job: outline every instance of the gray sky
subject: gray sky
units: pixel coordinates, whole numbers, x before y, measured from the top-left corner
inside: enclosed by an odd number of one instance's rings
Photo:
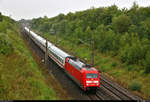
[[[50,17],[54,17],[60,13],[68,14],[66,13],[72,12],[89,9],[89,8],[93,7],[93,6],[97,8],[98,7],[103,7],[110,6],[114,4],[115,4],[120,8],[125,8],[123,7],[129,8],[132,6],[134,1],[136,1],[137,4],[141,6],[149,6],[150,4],[150,0],[0,0],[0,12],[2,12],[2,14],[9,16],[11,15],[12,18],[16,20],[23,19],[21,18],[28,19],[46,16]]]

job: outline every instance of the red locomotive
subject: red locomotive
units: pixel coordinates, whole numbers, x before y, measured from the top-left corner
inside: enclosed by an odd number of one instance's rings
[[[91,68],[90,66],[83,63],[79,60],[75,58],[69,57],[67,58],[66,59],[66,63],[64,67],[66,72],[79,86],[85,91],[92,88],[93,89],[97,89],[95,88],[100,87],[100,80],[99,73],[95,68]]]
[[[99,86],[100,88],[100,79],[99,72],[94,68],[86,64],[85,64],[78,59],[72,56],[58,48],[54,45],[52,43],[48,42],[48,56],[56,62],[59,66],[65,70],[65,71],[71,78],[73,80],[85,91],[90,89],[94,90],[98,88]],[[24,30],[27,35],[29,35],[30,38],[45,52],[45,46],[46,40],[40,36],[35,33],[31,31],[26,27],[25,26]]]

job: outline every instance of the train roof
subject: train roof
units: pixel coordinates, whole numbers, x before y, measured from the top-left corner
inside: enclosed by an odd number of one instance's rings
[[[30,31],[30,34],[40,41],[40,42],[45,43],[46,40],[37,34],[32,31],[31,32],[26,26],[25,29],[29,32]]]
[[[84,63],[78,59],[70,57],[71,60],[72,58],[72,61],[68,61],[73,65],[75,66],[73,67],[77,67],[75,68],[79,69],[85,68],[87,70],[96,70],[94,68],[89,65]]]
[[[67,56],[72,56],[58,48],[54,45],[52,45],[51,48],[52,51],[58,55],[64,58],[69,57]]]

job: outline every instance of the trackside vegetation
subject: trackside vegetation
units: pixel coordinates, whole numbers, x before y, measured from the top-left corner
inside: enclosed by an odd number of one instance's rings
[[[139,7],[135,2],[130,9],[123,8],[125,9],[120,9],[115,5],[108,7],[92,8],[84,11],[80,11],[73,13],[68,13],[67,15],[61,14],[57,16],[52,18],[48,18],[47,16],[38,18],[32,20],[32,29],[38,32],[43,36],[47,38],[54,43],[56,43],[56,38],[57,36],[57,45],[65,49],[66,51],[74,53],[78,57],[85,59],[90,63],[90,47],[85,44],[91,45],[90,44],[91,39],[94,41],[95,63],[95,67],[99,69],[102,68],[104,72],[108,74],[113,77],[116,81],[125,87],[131,90],[135,93],[147,99],[150,99],[150,78],[149,80],[150,74],[150,7]],[[86,44],[81,43],[85,42]]]
[[[38,65],[36,64],[31,56],[31,55],[27,48],[26,48],[24,43],[19,32],[18,26],[16,22],[10,18],[1,14],[0,15],[0,100],[34,100],[49,99],[54,100],[58,99],[58,98],[55,93],[55,92],[46,82],[46,80],[42,73],[39,69],[40,69]]]

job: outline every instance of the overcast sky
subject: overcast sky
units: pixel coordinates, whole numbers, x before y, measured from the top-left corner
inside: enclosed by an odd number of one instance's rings
[[[141,6],[149,6],[150,4],[150,0],[0,0],[0,12],[5,15],[10,16],[14,19],[17,20],[24,19],[28,19],[40,17],[46,16],[50,17],[54,17],[60,13],[68,14],[66,13],[72,12],[89,9],[89,8],[94,7],[98,8],[99,7],[103,7],[110,6],[114,4],[115,4],[120,8],[125,8],[123,7],[129,8],[132,6],[134,1],[136,1],[137,4]]]

